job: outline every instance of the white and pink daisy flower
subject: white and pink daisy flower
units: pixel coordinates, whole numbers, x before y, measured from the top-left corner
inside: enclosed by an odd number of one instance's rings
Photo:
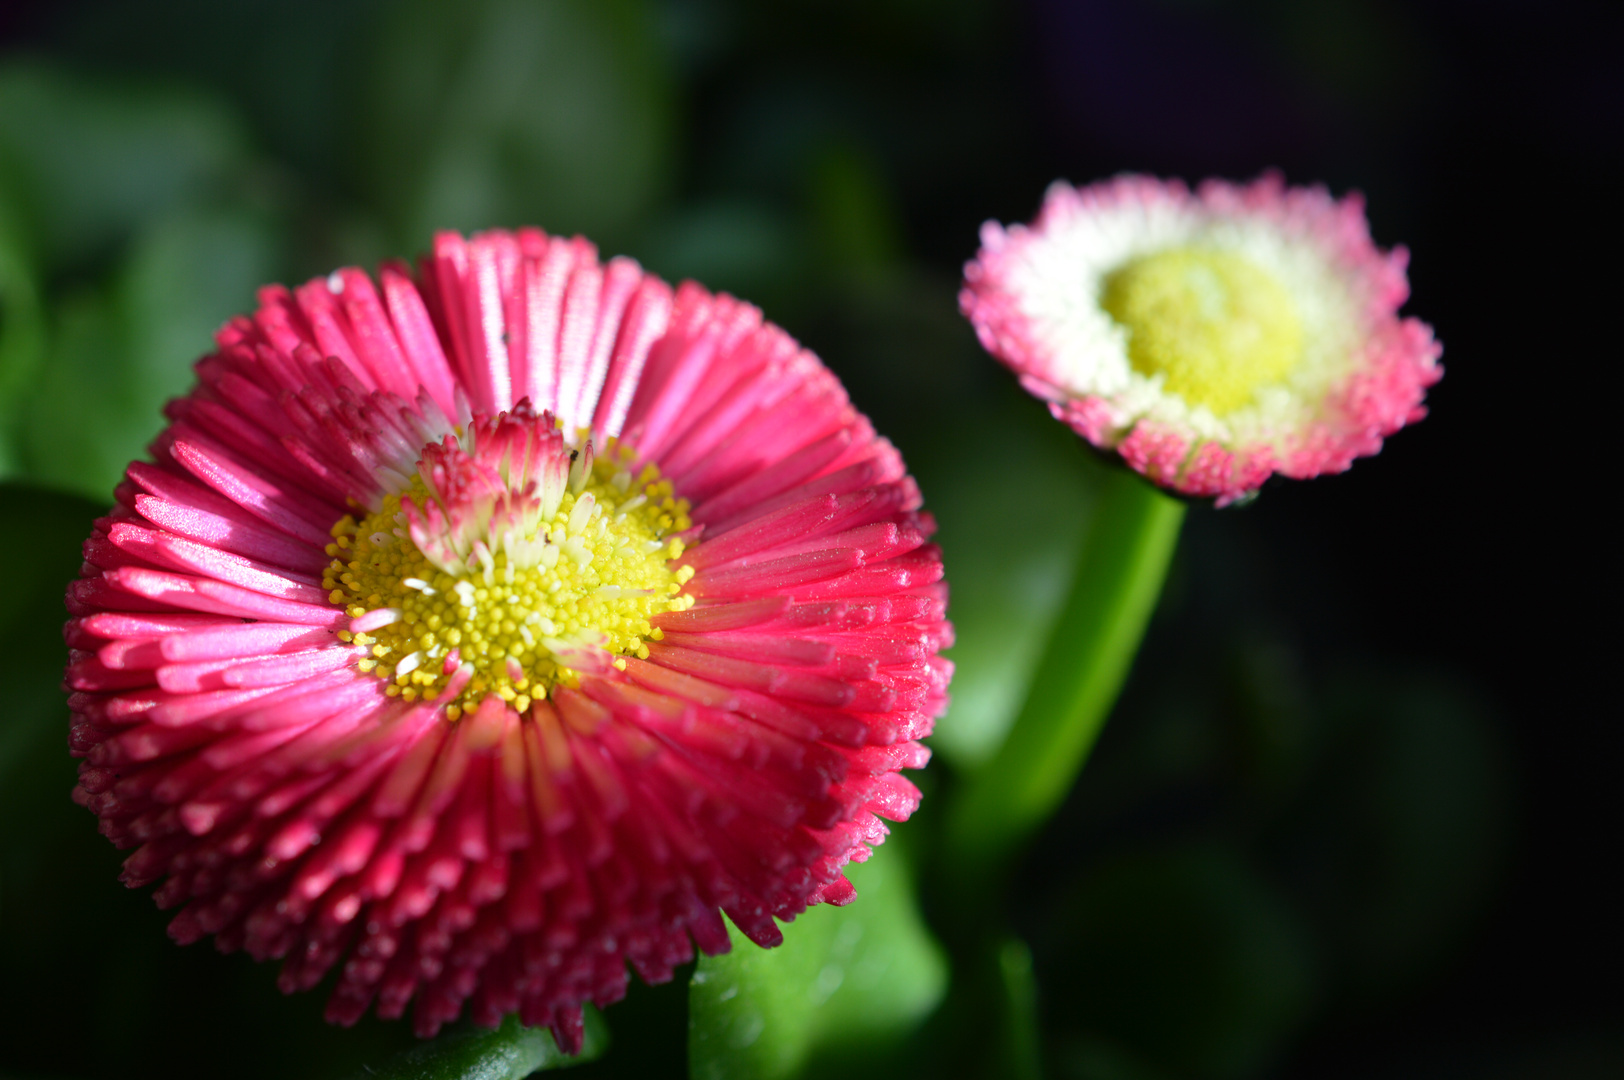
[[[1096,447],[1117,452],[1131,467],[1166,488],[1227,503],[1249,496],[1274,472],[1299,479],[1347,469],[1355,457],[1378,453],[1384,438],[1424,415],[1424,391],[1441,377],[1440,349],[1427,325],[1396,314],[1408,295],[1405,249],[1383,253],[1373,245],[1358,195],[1335,200],[1322,188],[1288,188],[1270,173],[1247,186],[1207,180],[1193,193],[1180,182],[1128,175],[1080,189],[1056,182],[1032,226],[985,224],[979,256],[967,266],[960,304],[987,349],[1018,374],[1024,386]]]
[[[896,452],[851,405],[834,375],[753,307],[688,283],[674,291],[626,258],[602,264],[588,242],[526,231],[440,236],[415,276],[401,264],[262,291],[259,310],[224,327],[191,395],[172,403],[150,461],[131,464],[112,512],[97,522],[68,598],[73,752],[84,759],[75,796],[129,855],[123,878],[178,911],[170,935],[281,961],[284,990],[309,989],[337,968],[330,1020],[413,1013],[424,1035],[463,1012],[489,1027],[511,1012],[579,1047],[582,1002],[611,1003],[625,992],[628,962],[647,982],[663,981],[694,954],[728,949],[721,912],[764,947],[807,905],[854,898],[841,867],[863,859],[920,797],[899,771],[926,763],[921,738],[944,707],[951,631],[933,522]]]

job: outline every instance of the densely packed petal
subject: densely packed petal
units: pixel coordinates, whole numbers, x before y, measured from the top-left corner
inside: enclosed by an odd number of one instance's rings
[[[687,282],[675,291],[625,258],[602,263],[588,242],[526,231],[440,236],[415,273],[400,263],[262,291],[258,311],[226,325],[146,461],[131,464],[112,513],[97,521],[68,599],[73,752],[83,760],[75,795],[128,856],[123,877],[177,911],[170,935],[281,960],[284,990],[308,989],[336,970],[329,1019],[413,1014],[424,1035],[464,1012],[486,1026],[513,1012],[579,1046],[582,1002],[611,1003],[625,992],[628,965],[654,983],[695,954],[729,947],[722,912],[760,946],[809,905],[854,898],[841,867],[862,859],[919,800],[900,770],[925,764],[921,739],[945,706],[951,631],[933,522],[895,449],[852,407],[834,375],[753,307]]]
[[[1334,200],[1321,188],[1288,188],[1272,173],[1246,186],[1208,180],[1193,193],[1179,183],[1129,175],[1080,189],[1056,182],[1032,226],[985,224],[978,258],[967,265],[961,305],[987,349],[1018,374],[1024,386],[1079,433],[1162,486],[1225,503],[1248,496],[1273,473],[1299,478],[1346,470],[1354,458],[1379,452],[1383,438],[1424,415],[1424,391],[1441,377],[1438,346],[1426,324],[1396,315],[1408,295],[1405,249],[1384,253],[1374,247],[1358,196]]]

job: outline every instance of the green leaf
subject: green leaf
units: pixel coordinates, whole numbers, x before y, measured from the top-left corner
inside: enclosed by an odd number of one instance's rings
[[[234,117],[210,98],[184,91],[108,82],[78,76],[41,63],[11,61],[0,66],[0,174],[10,178],[14,196],[22,203],[42,265],[49,269],[80,262],[114,247],[141,224],[210,192],[243,157],[246,141]]]
[[[609,1047],[609,1030],[597,1010],[588,1007],[585,1012],[585,1040],[580,1056],[568,1056],[558,1049],[550,1031],[544,1028],[527,1028],[511,1015],[495,1030],[466,1029],[453,1032],[400,1054],[382,1066],[366,1066],[352,1080],[518,1080],[541,1071],[572,1067],[596,1059]]]
[[[690,984],[689,1063],[692,1080],[771,1080],[799,1075],[816,1058],[847,1061],[894,1047],[940,1002],[948,974],[942,952],[927,931],[916,908],[907,863],[893,842],[878,849],[869,861],[846,870],[859,893],[855,902],[843,908],[816,906],[785,927],[783,946],[763,951],[734,930],[732,952],[701,960]]]
[[[610,243],[647,209],[667,180],[673,93],[646,7],[634,0],[481,0],[455,5],[420,0],[383,7],[364,116],[358,128],[365,184],[393,219],[402,244],[423,247],[434,229],[472,229],[533,224],[557,233],[579,232]]]
[[[39,290],[32,258],[24,241],[17,208],[0,177],[0,479],[12,475],[17,469],[13,430],[19,395],[34,376],[43,352],[44,332]]]
[[[956,874],[973,881],[1009,857],[1014,847],[1050,815],[1069,791],[1117,697],[1159,595],[1184,516],[1184,504],[1123,469],[1106,474],[1090,526],[1079,551],[1069,595],[1052,630],[1021,711],[995,756],[975,772],[951,808],[948,824]]]
[[[953,766],[968,769],[984,763],[998,748],[1015,719],[1064,600],[1076,552],[1107,470],[1077,445],[1076,437],[1021,394],[1019,399],[987,395],[975,423],[977,439],[953,437],[914,456],[915,470],[941,528],[938,536],[952,589],[949,613],[955,628],[955,645],[946,653],[955,665],[949,712],[937,722],[931,748]],[[1013,529],[1006,507],[1018,507],[1025,526]],[[964,430],[956,424],[944,424],[947,433]]]
[[[193,363],[212,348],[212,333],[232,314],[251,309],[255,289],[274,274],[276,250],[269,227],[255,217],[241,213],[197,211],[172,216],[143,231],[110,288],[91,288],[66,297],[56,308],[46,365],[20,405],[21,455],[26,473],[33,480],[103,498],[163,425],[162,404],[191,387]]]
[[[63,618],[62,597],[80,562],[79,546],[102,507],[75,497],[7,483],[0,486],[0,564],[7,569],[6,586],[0,590],[0,677],[7,690],[7,704],[0,712],[0,848],[4,845],[9,828],[24,823],[23,801],[38,781],[37,770],[27,775],[26,764],[39,746],[55,738],[58,748],[65,737],[60,672],[67,655],[59,629]]]

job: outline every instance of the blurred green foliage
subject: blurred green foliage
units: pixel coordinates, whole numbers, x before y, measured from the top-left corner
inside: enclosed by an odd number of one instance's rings
[[[277,238],[268,223],[247,212],[200,209],[177,212],[152,221],[133,238],[110,282],[67,293],[59,300],[44,360],[29,392],[29,406],[14,421],[21,471],[32,479],[104,499],[153,434],[153,421],[166,401],[187,391],[192,381],[191,364],[210,343],[214,329],[242,308],[242,298],[275,276]]]
[[[1402,995],[1438,969],[1474,928],[1504,857],[1511,789],[1505,750],[1493,715],[1471,689],[1443,676],[1362,662],[1310,679],[1299,651],[1279,636],[1247,627],[1226,647],[1200,656],[1194,650],[1219,637],[1189,612],[1202,598],[1173,595],[1167,606],[1187,609],[1182,625],[1166,620],[1141,657],[1142,685],[1132,688],[1073,799],[1048,832],[1071,835],[1088,857],[1050,868],[1044,907],[1028,912],[1058,1074],[1086,1080],[1266,1076],[1288,1043],[1316,1014],[1353,1017]],[[1185,661],[1176,675],[1158,677],[1176,657]],[[1229,567],[1246,584],[1245,562]]]
[[[12,428],[28,387],[35,376],[44,346],[43,316],[33,260],[20,223],[16,218],[15,200],[0,185],[0,478],[16,471],[15,448],[6,437]]]
[[[1264,1076],[1315,1026],[1335,1025],[1427,978],[1473,923],[1501,859],[1509,791],[1492,711],[1449,678],[1372,661],[1333,672],[1269,622],[1260,575],[1220,542],[1229,521],[1198,510],[1139,672],[1083,783],[1013,882],[1008,915],[1026,945],[995,927],[993,960],[969,958],[916,871],[938,858],[933,808],[1002,742],[1063,599],[1074,554],[1107,469],[985,358],[954,306],[959,263],[973,251],[978,215],[1029,213],[1048,177],[1011,47],[1015,17],[991,0],[875,0],[767,5],[721,0],[406,0],[80,1],[30,55],[0,55],[0,479],[0,559],[12,571],[0,596],[0,664],[9,696],[0,717],[0,1074],[51,1077],[508,1076],[550,1052],[539,1034],[460,1035],[400,1058],[409,1031],[370,1019],[347,1031],[321,1023],[322,991],[283,999],[270,966],[171,945],[148,898],[117,884],[118,856],[68,798],[75,767],[65,754],[60,591],[125,462],[141,454],[223,318],[252,307],[254,287],[422,249],[434,229],[526,224],[584,234],[673,278],[689,275],[751,299],[823,356],[911,465],[940,524],[956,623],[954,706],[938,727],[922,817],[852,876],[861,896],[851,907],[808,911],[771,953],[740,941],[731,955],[701,962],[692,986],[639,987],[606,1014],[615,1044],[577,1076],[793,1077],[835,1069],[855,1077],[932,1061],[945,1076],[988,1060],[987,1075],[1130,1080]],[[930,1022],[951,977],[986,979],[988,1012]],[[1559,1047],[1577,1077],[1609,1049]],[[1306,15],[1306,41],[1329,40]]]
[[[94,78],[42,63],[8,62],[0,72],[0,175],[6,175],[12,213],[25,227],[45,273],[83,266],[107,257],[145,225],[176,210],[209,199],[241,165],[247,137],[229,105],[200,90],[131,86],[121,81]]]
[[[195,90],[152,89],[82,76],[37,62],[0,66],[0,339],[0,475],[21,476],[102,499],[154,433],[161,404],[189,388],[191,363],[208,348],[214,330],[281,269],[277,224],[240,186],[247,164],[247,137],[229,105]]]
[[[1148,1075],[1230,1078],[1256,1074],[1310,1008],[1315,971],[1310,942],[1295,913],[1233,850],[1215,844],[1161,850],[1137,850],[1092,868],[1064,895],[1049,962],[1080,974],[1078,978],[1054,981],[1048,1006],[1073,1033],[1058,1049],[1059,1072],[1091,1080]]]
[[[551,231],[585,233],[601,243],[623,243],[667,183],[675,101],[666,58],[655,42],[650,9],[632,0],[480,0],[452,5],[432,0],[418,0],[381,7],[355,132],[361,146],[359,176],[372,204],[387,215],[393,236],[403,244],[421,248],[436,229],[470,230],[520,222],[544,222]]]

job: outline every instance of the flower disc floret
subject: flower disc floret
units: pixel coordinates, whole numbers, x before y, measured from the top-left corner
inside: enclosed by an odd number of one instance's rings
[[[413,542],[408,522],[427,519],[426,508],[437,500],[419,475],[406,492],[385,496],[382,507],[358,522],[350,515],[335,524],[329,552],[336,557],[323,578],[331,600],[355,620],[340,636],[368,650],[357,666],[389,682],[387,693],[407,701],[429,698],[444,706],[451,720],[492,692],[521,712],[558,685],[578,686],[581,670],[599,671],[624,655],[648,659],[647,641],[664,637],[650,620],[661,613],[684,610],[695,602],[681,588],[694,571],[667,565],[682,555],[684,543],[676,534],[691,527],[687,507],[652,463],[637,470],[633,453],[612,444],[610,453],[579,472],[579,483],[561,494],[550,517],[538,514],[500,534],[493,545],[478,542],[472,566],[459,559],[432,559]]]
[[[1134,259],[1105,277],[1100,305],[1128,332],[1127,349],[1132,368],[1147,376],[1161,375],[1165,389],[1222,416],[1250,402],[1261,388],[1280,382],[1302,358],[1302,326],[1289,292],[1267,271],[1235,252],[1196,248],[1175,248]]]

